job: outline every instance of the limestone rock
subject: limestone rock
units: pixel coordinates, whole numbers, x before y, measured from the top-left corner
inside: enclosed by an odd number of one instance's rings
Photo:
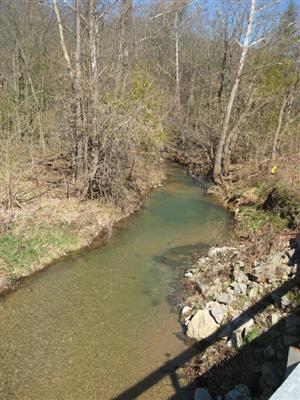
[[[232,335],[230,341],[229,339],[228,343],[227,343],[229,347],[234,348],[240,348],[243,344],[242,336],[240,331],[234,331]]]
[[[188,306],[184,306],[181,313],[183,315],[181,316],[186,316],[191,314],[192,308]]]
[[[246,295],[247,287],[245,284],[236,282],[233,282],[232,286],[235,294],[240,295]]]
[[[273,312],[271,315],[271,321],[272,325],[274,325],[279,321],[279,317],[278,313]]]
[[[285,295],[283,296],[282,296],[280,300],[281,300],[281,306],[284,307],[288,307],[292,303],[286,295]]]
[[[237,324],[239,325],[237,329],[237,330],[241,332],[248,329],[254,325],[254,321],[253,318],[243,318],[235,320],[235,324]]]
[[[269,255],[267,262],[267,264],[271,266],[274,270],[279,267],[281,266],[285,266],[287,264],[288,260],[288,259],[284,253],[280,252],[276,252]]]
[[[225,395],[225,400],[251,400],[251,394],[247,386],[245,385],[239,384],[241,385],[236,385],[232,390]]]
[[[216,302],[211,309],[210,312],[213,317],[218,324],[221,324],[225,316],[225,306],[223,306],[220,304]]]
[[[290,266],[290,272],[292,275],[296,275],[298,271],[298,266],[296,265],[292,266]]]
[[[211,291],[211,287],[207,284],[203,283],[199,281],[196,282],[196,283],[199,290],[202,295],[203,293],[203,296],[207,296],[210,292]]]
[[[239,269],[235,268],[233,272],[233,280],[239,283],[244,283],[248,281],[248,277],[247,276],[244,272]]]
[[[226,255],[228,252],[232,251],[236,251],[236,249],[232,247],[226,246],[222,246],[224,247],[211,247],[208,253],[208,257],[212,258]]]
[[[222,293],[218,295],[216,299],[219,303],[227,305],[231,303],[233,300],[233,296],[229,293]]]
[[[279,307],[284,308],[289,307],[287,306],[291,305],[291,301],[289,299],[286,295],[283,295],[281,298],[279,294],[275,293],[271,293],[271,295],[270,295],[275,304],[277,304]]]
[[[258,286],[257,284],[253,282],[254,283],[250,283],[247,288],[247,294],[250,299],[256,298],[258,294]]]
[[[199,341],[206,338],[214,333],[218,329],[218,325],[207,309],[199,310],[194,316],[191,320],[188,326],[187,335],[190,339],[191,338],[195,339]]]

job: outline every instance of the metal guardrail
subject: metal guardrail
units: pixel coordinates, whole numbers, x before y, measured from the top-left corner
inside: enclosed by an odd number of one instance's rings
[[[269,400],[300,400],[300,364],[298,364],[298,365],[291,373],[283,383],[272,396]]]
[[[300,400],[300,349],[296,347],[290,347],[289,352],[287,365],[286,378],[282,384],[272,396],[269,400]]]

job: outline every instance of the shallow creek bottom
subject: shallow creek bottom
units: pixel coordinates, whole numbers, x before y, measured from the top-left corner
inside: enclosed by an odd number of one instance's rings
[[[172,371],[182,355],[184,360],[189,357],[188,347],[183,341],[177,314],[171,311],[169,297],[173,293],[176,280],[182,271],[186,249],[197,249],[214,244],[228,233],[229,218],[226,212],[204,196],[204,189],[193,181],[178,167],[170,167],[168,183],[150,193],[145,206],[120,229],[116,229],[110,242],[105,246],[59,263],[27,281],[14,293],[5,298],[0,305],[1,319],[1,348],[0,399],[5,400],[114,400],[146,399],[165,400],[190,398],[190,392],[184,390],[176,380]]]

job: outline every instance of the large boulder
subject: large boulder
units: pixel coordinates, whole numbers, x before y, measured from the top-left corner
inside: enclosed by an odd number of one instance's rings
[[[191,338],[195,339],[199,341],[208,337],[214,333],[218,329],[218,325],[210,314],[209,310],[204,309],[198,311],[194,316],[188,325],[187,336]]]
[[[223,305],[218,303],[219,302],[215,302],[210,310],[210,313],[213,317],[215,321],[219,324],[221,324],[223,320],[226,315],[226,306]]]

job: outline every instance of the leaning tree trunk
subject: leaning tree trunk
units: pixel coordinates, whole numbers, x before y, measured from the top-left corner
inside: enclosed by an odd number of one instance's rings
[[[223,169],[222,167],[223,151],[226,139],[233,106],[239,85],[245,62],[247,53],[249,48],[249,44],[251,39],[251,35],[252,31],[255,12],[255,8],[256,0],[252,0],[250,13],[247,30],[243,44],[242,48],[242,52],[240,60],[237,75],[230,96],[226,109],[221,132],[215,155],[214,165],[213,172],[213,177],[216,184],[222,184],[222,179]]]

